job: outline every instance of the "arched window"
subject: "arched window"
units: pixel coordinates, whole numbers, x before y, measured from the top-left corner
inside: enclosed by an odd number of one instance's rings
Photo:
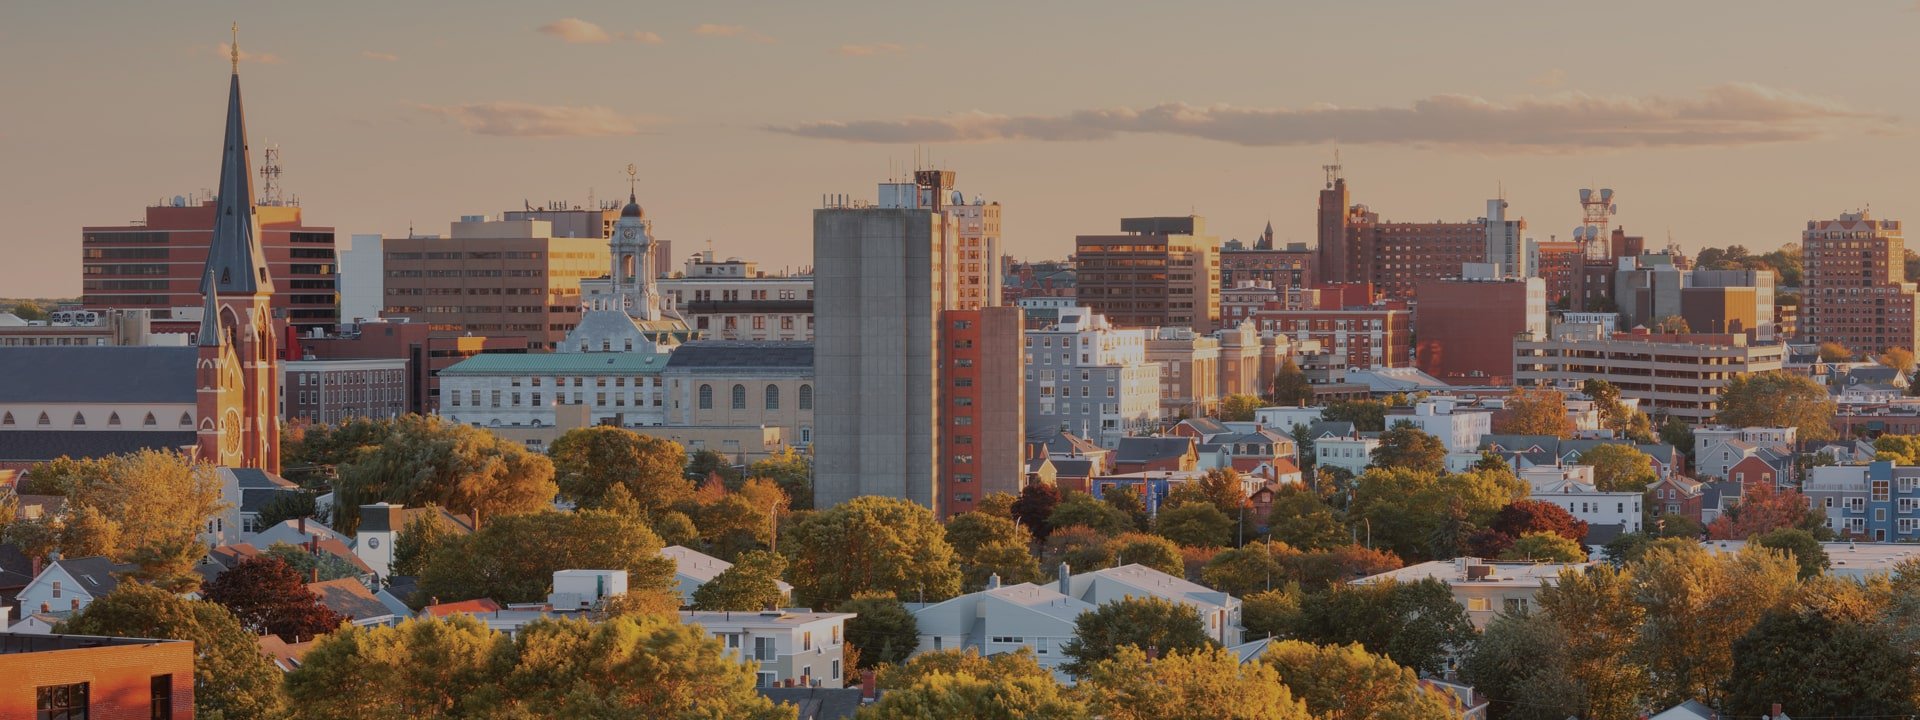
[[[731,408],[735,410],[742,410],[746,409],[746,390],[744,385],[737,384],[732,387],[731,394]]]
[[[5,415],[0,415],[0,426],[12,426],[16,423],[10,411],[3,414]]]
[[[79,412],[76,412],[73,418],[72,425],[77,427],[86,425],[86,421],[83,414]]]
[[[713,408],[713,389],[711,385],[703,384],[698,388],[698,408],[704,410],[709,410]]]
[[[768,384],[765,389],[765,409],[770,410],[778,410],[780,407],[780,391],[776,384]]]
[[[150,412],[145,415],[143,422],[143,426],[152,427],[157,425],[157,420],[153,413]]]
[[[108,426],[120,426],[121,422],[120,418],[116,412],[112,412],[108,420]]]
[[[46,412],[40,413],[37,421],[37,425],[42,426],[50,426],[50,419]]]
[[[183,427],[193,427],[193,419],[190,412],[183,412],[179,424]]]
[[[798,408],[801,410],[813,410],[813,390],[810,384],[804,384],[800,386],[798,393]]]

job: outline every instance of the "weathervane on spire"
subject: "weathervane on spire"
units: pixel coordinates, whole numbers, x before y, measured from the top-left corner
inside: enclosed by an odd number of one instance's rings
[[[233,22],[231,30],[232,34],[232,41],[230,44],[230,55],[233,72],[237,74],[237,68],[240,57],[237,42],[237,22]]]
[[[630,198],[636,194],[637,168],[635,164],[629,163],[626,167],[626,173],[629,177],[630,193]]]

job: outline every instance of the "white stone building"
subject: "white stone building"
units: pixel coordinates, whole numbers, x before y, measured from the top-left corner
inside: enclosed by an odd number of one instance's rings
[[[1104,447],[1116,448],[1121,437],[1146,433],[1156,426],[1160,418],[1159,368],[1147,360],[1145,330],[1115,328],[1104,317],[1082,306],[1062,311],[1059,322],[1046,328],[1026,331],[1026,424],[1030,431],[1057,430],[1096,440]]]

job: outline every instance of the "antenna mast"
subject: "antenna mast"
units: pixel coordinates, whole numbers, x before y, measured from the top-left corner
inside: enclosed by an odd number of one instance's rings
[[[279,182],[282,169],[279,163],[279,149],[277,145],[270,145],[266,148],[264,162],[259,172],[263,181],[263,185],[259,205],[266,206],[280,206],[286,204],[281,197],[281,188]]]
[[[1338,180],[1342,179],[1342,168],[1339,150],[1335,148],[1334,155],[1334,163],[1322,166],[1326,176],[1326,187],[1331,189]]]

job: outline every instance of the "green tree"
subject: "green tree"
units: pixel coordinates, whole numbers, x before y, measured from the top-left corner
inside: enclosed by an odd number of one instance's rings
[[[1557,582],[1544,584],[1535,597],[1543,618],[1557,627],[1559,639],[1554,642],[1555,652],[1564,652],[1564,674],[1578,684],[1586,718],[1629,717],[1645,704],[1649,681],[1646,669],[1632,658],[1644,610],[1635,602],[1630,574],[1605,564],[1584,570],[1563,569]],[[1520,697],[1541,697],[1536,694],[1524,694]],[[1553,655],[1540,654],[1543,659],[1552,659]],[[1565,713],[1550,720],[1563,720]],[[1483,634],[1481,646],[1489,642]],[[1538,687],[1544,693],[1549,686]]]
[[[1033,543],[1030,532],[1023,526],[1004,518],[975,511],[959,514],[949,519],[946,528],[946,537],[953,547],[963,573],[963,589],[972,591],[984,588],[989,577],[997,575],[1003,583],[1014,584],[1038,580],[1040,576],[1038,564],[1030,549]]]
[[[436,504],[484,523],[499,514],[535,512],[550,507],[557,492],[552,463],[543,455],[528,453],[523,445],[479,428],[446,422],[435,416],[407,416],[397,419],[383,443],[342,466],[336,492],[334,529],[349,535],[357,531],[360,505],[384,501],[411,506]]]
[[[1113,488],[1103,494],[1101,500],[1110,507],[1125,514],[1131,521],[1133,529],[1142,532],[1149,530],[1151,526],[1151,518],[1140,493],[1127,489]]]
[[[1539,435],[1566,438],[1573,434],[1574,427],[1568,416],[1564,396],[1558,391],[1546,388],[1534,389],[1516,387],[1505,397],[1503,409],[1497,415],[1493,430],[1497,434],[1522,435]]]
[[[1873,446],[1876,451],[1875,459],[1891,461],[1901,465],[1920,464],[1920,435],[1903,435],[1885,434],[1873,440]]]
[[[1694,446],[1694,439],[1692,426],[1680,418],[1670,416],[1661,423],[1658,432],[1658,441],[1672,446],[1684,453],[1691,453]]]
[[[1086,720],[1090,717],[1084,704],[1066,693],[1052,677],[1022,677],[1003,680],[986,679],[967,674],[931,673],[887,693],[877,702],[862,708],[855,717],[864,720],[945,720],[949,718],[979,718],[985,720]]]
[[[612,720],[650,720],[658,718],[740,718],[744,720],[791,720],[796,714],[791,707],[777,705],[755,691],[755,664],[741,662],[701,628],[664,617],[623,617],[596,624],[583,620],[540,620],[520,630],[502,653],[514,663],[504,679],[506,709],[517,716],[601,718]]]
[[[1059,566],[1063,564],[1075,569],[1085,570],[1112,567],[1114,558],[1113,547],[1115,537],[1083,526],[1071,526],[1058,529],[1043,543],[1041,553],[1042,570],[1057,578]]]
[[[1354,544],[1302,553],[1286,559],[1288,575],[1309,589],[1316,590],[1401,568],[1404,564],[1397,556],[1383,550],[1369,549]]]
[[[1385,416],[1389,403],[1377,400],[1352,400],[1329,402],[1321,416],[1324,421],[1353,423],[1358,432],[1377,432],[1385,430]]]
[[[417,576],[423,571],[427,557],[443,543],[454,537],[457,532],[452,522],[430,505],[427,512],[418,513],[407,522],[402,531],[393,541],[394,560],[391,569],[394,576]]]
[[[811,456],[789,447],[774,455],[750,465],[747,471],[749,477],[764,478],[773,482],[793,500],[793,509],[812,509],[812,479],[813,469]]]
[[[1002,492],[987,493],[976,502],[975,511],[991,515],[1015,519],[1011,508],[1020,497],[1012,493]]]
[[[1108,602],[1078,616],[1075,623],[1075,636],[1061,645],[1061,652],[1071,660],[1061,668],[1077,676],[1091,672],[1097,663],[1114,657],[1121,647],[1152,648],[1163,655],[1207,649],[1216,646],[1198,612],[1191,607],[1156,597],[1149,596]]]
[[[1579,463],[1594,467],[1595,488],[1603,492],[1643,492],[1659,478],[1652,464],[1652,458],[1634,446],[1622,444],[1601,444],[1580,454]]]
[[[1799,576],[1802,580],[1822,575],[1830,565],[1830,561],[1820,542],[1810,533],[1802,529],[1791,527],[1783,527],[1752,538],[1761,546],[1786,552],[1795,560],[1799,567]]]
[[[1247,422],[1253,420],[1255,411],[1260,408],[1263,404],[1259,398],[1253,395],[1241,394],[1231,394],[1221,399],[1218,414],[1220,419],[1232,422]]]
[[[1062,496],[1059,490],[1051,485],[1040,483],[1032,483],[1024,487],[1018,497],[1009,507],[1010,516],[1014,520],[1026,526],[1037,540],[1045,541],[1054,526],[1050,519],[1056,508],[1062,501]]]
[[[862,669],[902,662],[916,649],[918,642],[918,622],[899,599],[885,593],[862,593],[840,604],[838,611],[856,614],[846,625],[846,643],[857,651],[857,666]]]
[[[1718,422],[1734,427],[1796,427],[1801,441],[1824,441],[1838,436],[1831,425],[1837,407],[1825,388],[1805,375],[1780,371],[1767,371],[1755,373],[1736,374],[1727,381],[1720,394],[1720,409],[1717,415]]]
[[[710,449],[704,449],[691,452],[685,462],[684,476],[696,486],[702,485],[711,479],[718,479],[728,488],[737,487],[744,478],[742,474],[725,455]]]
[[[1232,544],[1236,520],[1228,516],[1210,503],[1195,502],[1161,508],[1155,520],[1155,532],[1184,547],[1224,547]]]
[[[1539,562],[1572,563],[1583,562],[1586,558],[1585,550],[1580,544],[1561,535],[1549,532],[1531,532],[1523,535],[1516,539],[1513,545],[1500,555],[1501,560]]]
[[[1262,663],[1242,663],[1234,653],[1218,648],[1204,648],[1152,658],[1139,647],[1122,646],[1110,658],[1096,663],[1077,685],[1096,717],[1108,720],[1309,720],[1314,717],[1272,667]]]
[[[311,489],[329,488],[332,482],[339,478],[340,468],[369,454],[381,446],[399,425],[399,420],[351,417],[336,424],[295,423],[285,427],[281,440],[283,471],[285,477]]]
[[[728,493],[717,500],[700,508],[695,522],[705,549],[712,555],[729,561],[747,551],[771,546],[774,530],[773,507],[756,503],[739,493]]]
[[[368,628],[350,625],[319,639],[284,680],[293,717],[307,719],[401,717],[434,719],[485,716],[508,701],[499,688],[504,672],[495,659],[512,652],[507,639],[470,615],[453,615],[445,618],[401,621],[397,626]],[[579,657],[581,663],[593,662],[593,658]]]
[[[1008,681],[1024,678],[1053,678],[1052,672],[1039,665],[1031,648],[1023,647],[1011,652],[982,656],[976,648],[935,650],[919,653],[900,663],[879,666],[876,680],[879,690],[888,691],[909,687],[927,677],[938,674],[951,675],[968,675],[985,680]]]
[[[1272,668],[1285,683],[1306,705],[1316,720],[1369,720],[1375,718],[1393,718],[1403,720],[1445,720],[1458,716],[1452,708],[1421,688],[1414,672],[1385,657],[1368,652],[1358,644],[1320,646],[1298,641],[1286,641],[1269,645],[1262,656],[1262,664]]]
[[[1916,658],[1911,652],[1898,646],[1882,629],[1819,612],[1776,610],[1762,617],[1746,634],[1733,641],[1730,649],[1733,659],[1731,674],[1724,682],[1727,716],[1755,716],[1769,711],[1773,703],[1781,703],[1797,717],[1900,717],[1920,713],[1920,705],[1916,705]]]
[[[1603,426],[1636,443],[1651,444],[1655,441],[1652,431],[1650,420],[1645,413],[1630,408],[1621,402],[1618,389],[1607,381],[1598,379],[1587,379],[1582,387],[1582,392],[1595,402],[1602,416]]]
[[[653,528],[665,544],[689,547],[697,543],[699,539],[699,529],[692,519],[685,513],[675,510],[669,510],[661,515],[653,524]]]
[[[324,550],[310,551],[303,547],[276,542],[267,549],[263,556],[277,559],[286,564],[289,569],[305,582],[312,582],[317,570],[318,581],[327,581],[346,578],[358,578],[362,573],[352,562]]]
[[[692,597],[692,603],[695,610],[755,611],[780,608],[784,596],[778,584],[787,563],[783,556],[768,551],[748,551],[737,558],[733,565],[696,589]]]
[[[228,610],[213,602],[185,600],[167,590],[124,582],[112,592],[95,600],[55,629],[62,634],[185,640],[193,642],[196,716],[234,720],[281,717],[281,672],[260,652],[254,636]]]
[[[1460,678],[1491,699],[1491,717],[1501,720],[1563,720],[1580,716],[1587,702],[1567,655],[1568,636],[1557,623],[1541,615],[1503,613],[1494,617],[1461,663]],[[1638,717],[1637,707],[1624,714],[1585,716],[1599,718]]]
[[[315,518],[319,515],[316,503],[317,494],[309,491],[279,493],[258,511],[256,526],[263,529],[273,527],[285,521],[303,518]]]
[[[1631,568],[1633,599],[1645,611],[1634,653],[1636,661],[1648,669],[1654,705],[1667,706],[1689,699],[1701,699],[1710,705],[1722,698],[1722,689],[1734,671],[1729,639],[1742,637],[1758,623],[1761,617],[1791,600],[1797,580],[1797,564],[1778,551],[1750,544],[1737,554],[1712,555],[1697,543],[1673,543],[1651,548]]]
[[[1291,357],[1287,357],[1276,374],[1273,383],[1273,396],[1275,404],[1283,406],[1303,406],[1314,401],[1314,390],[1305,374]]]
[[[1374,547],[1386,547],[1404,559],[1413,560],[1431,557],[1436,535],[1455,539],[1476,529],[1486,527],[1501,508],[1526,495],[1527,485],[1510,474],[1487,471],[1442,475],[1402,468],[1383,469],[1374,468],[1361,475],[1354,489],[1352,504],[1348,512],[1349,526],[1369,532]]]
[[[1124,512],[1086,493],[1068,492],[1062,494],[1061,499],[1048,516],[1047,525],[1052,528],[1061,528],[1073,526],[1085,526],[1109,535],[1130,531],[1135,527],[1133,518]],[[1131,491],[1124,488],[1115,488],[1108,494],[1124,494]]]
[[[1444,472],[1447,450],[1440,439],[1424,432],[1410,423],[1402,421],[1383,433],[1380,445],[1373,450],[1371,456],[1373,466],[1383,468],[1402,468],[1435,473]]]
[[[1335,586],[1306,598],[1299,627],[1298,639],[1319,644],[1361,643],[1369,652],[1382,654],[1421,673],[1437,674],[1445,669],[1446,660],[1453,652],[1469,648],[1476,634],[1464,608],[1453,599],[1450,587],[1440,581],[1431,579],[1410,583],[1382,582],[1362,585],[1352,584]]]
[[[1277,589],[1257,591],[1244,596],[1242,604],[1242,621],[1245,637],[1252,639],[1264,637],[1292,637],[1302,621],[1302,605],[1305,595],[1297,584],[1290,583]]]
[[[961,575],[955,555],[940,524],[925,507],[903,499],[867,495],[816,513],[798,522],[781,537],[780,549],[788,555],[796,600],[807,606],[830,608],[862,591],[877,591],[904,597],[944,600],[960,592]]]
[[[265,556],[248,559],[222,573],[205,587],[203,598],[227,608],[250,632],[276,635],[286,642],[301,642],[333,630],[348,619],[321,604],[318,596],[306,587],[304,578],[278,557]]]
[[[1185,576],[1185,567],[1179,546],[1165,537],[1142,533],[1129,532],[1116,537],[1109,545],[1113,555],[1113,566],[1137,564],[1177,577]]]
[[[678,443],[645,435],[617,426],[597,425],[567,431],[554,440],[549,451],[561,495],[585,507],[599,507],[610,488],[618,484],[626,489],[644,517],[651,518],[692,494],[695,486],[682,473],[686,452]]]
[[[1301,553],[1283,543],[1256,541],[1243,547],[1223,551],[1213,557],[1202,570],[1201,578],[1209,587],[1237,596],[1284,586],[1291,579],[1288,566],[1289,560]]]
[[[22,320],[30,322],[40,322],[48,320],[49,314],[39,303],[32,300],[19,300],[8,311]]]
[[[195,538],[181,538],[157,540],[135,548],[126,559],[136,566],[128,575],[134,580],[178,593],[190,593],[201,586],[203,578],[195,569],[208,553],[206,544]]]
[[[448,539],[429,552],[418,581],[420,596],[449,600],[488,598],[504,603],[537,602],[547,597],[554,571],[569,569],[611,569],[627,571],[629,593],[666,590],[672,585],[673,563],[659,554],[663,546],[658,537],[638,520],[608,512],[588,510],[571,513],[549,512],[502,516],[472,534]]]
[[[1287,485],[1274,492],[1271,514],[1267,517],[1267,530],[1273,539],[1303,550],[1316,550],[1336,547],[1350,543],[1352,538],[1350,532],[1331,507],[1314,492],[1298,486]]]

